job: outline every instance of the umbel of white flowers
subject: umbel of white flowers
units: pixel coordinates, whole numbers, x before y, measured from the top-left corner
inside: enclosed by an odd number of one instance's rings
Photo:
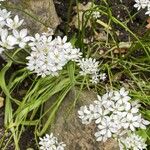
[[[150,0],[135,0],[136,4],[133,6],[138,9],[136,10],[145,9],[146,7],[146,13],[145,14],[150,16]]]
[[[126,150],[142,150],[146,149],[147,145],[145,143],[144,139],[138,135],[137,135],[133,133],[134,134],[130,134],[128,137],[124,138],[120,138],[119,140],[119,144],[120,150],[125,150],[124,148],[124,144],[126,146]]]
[[[150,124],[150,122],[142,118],[142,117],[139,111],[140,104],[136,101],[131,101],[131,97],[127,94],[130,93],[124,89],[126,88],[122,88],[118,91],[110,91],[105,94],[102,96],[97,95],[97,100],[93,102],[95,103],[88,106],[82,106],[78,112],[80,118],[83,124],[90,124],[94,120],[97,126],[97,131],[95,134],[97,141],[101,141],[105,142],[107,139],[112,137],[117,138],[118,142],[124,135],[128,135],[128,134],[136,131],[137,128],[146,129],[146,125]],[[129,147],[134,147],[138,148],[135,150],[141,150],[139,145],[133,144]],[[124,141],[124,145],[128,148],[127,144],[130,138],[128,140],[128,137],[125,143]],[[142,140],[136,140],[139,138],[134,138],[136,139],[135,143],[138,141],[139,143],[140,141],[143,146],[143,142]],[[131,138],[133,138],[132,135]]]
[[[40,136],[39,146],[40,144],[40,150],[64,150],[64,149],[66,145],[67,144],[65,144],[62,142],[58,142],[58,141],[57,137],[54,136],[52,132],[50,135],[46,134],[42,139]]]

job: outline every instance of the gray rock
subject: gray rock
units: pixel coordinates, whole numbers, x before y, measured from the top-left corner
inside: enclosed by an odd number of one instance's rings
[[[77,112],[81,106],[86,105],[87,105],[94,102],[93,101],[97,99],[96,93],[92,91],[86,90],[82,91],[77,102],[75,107],[72,108],[71,107],[72,103],[73,105],[74,100],[77,95],[79,91],[74,89],[72,89],[66,97],[59,110],[56,117],[54,122],[51,127],[46,131],[49,133],[54,133],[54,135],[58,137],[59,141],[63,141],[67,146],[66,145],[66,150],[118,150],[118,144],[113,139],[109,139],[106,143],[98,142],[96,140],[94,136],[96,129],[95,123],[88,125],[83,125],[78,117],[78,116]],[[45,112],[51,105],[51,101],[47,101],[46,105],[45,106]],[[48,114],[44,119],[44,123],[48,118]],[[55,100],[54,96],[52,100]],[[70,112],[68,108],[71,108]]]
[[[47,30],[47,27],[49,27],[55,30],[58,25],[60,24],[60,20],[56,12],[55,7],[53,1],[54,0],[8,0],[8,3],[6,3],[6,8],[12,11],[12,12],[16,12],[13,14],[18,14],[19,16],[25,20],[25,22],[24,26],[28,29],[33,33],[34,33],[38,32],[39,33]]]

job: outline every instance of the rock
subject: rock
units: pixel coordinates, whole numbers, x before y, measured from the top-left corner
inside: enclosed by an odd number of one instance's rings
[[[48,30],[46,29],[49,27],[55,30],[60,23],[60,19],[59,19],[57,14],[55,8],[53,1],[54,0],[8,0],[8,3],[6,3],[6,8],[11,10],[13,14],[14,11],[15,13],[15,14],[19,15],[19,17],[24,19],[25,21],[25,27],[31,31],[32,33],[36,33],[36,32],[40,33]]]
[[[52,126],[46,131],[49,133],[53,132],[55,136],[58,137],[59,141],[63,141],[66,145],[66,150],[118,150],[118,145],[112,138],[105,142],[107,143],[97,142],[94,136],[95,130],[96,132],[96,127],[95,123],[88,125],[83,125],[78,117],[77,111],[78,111],[81,106],[86,105],[87,105],[94,102],[93,101],[97,99],[97,94],[92,91],[86,90],[82,91],[80,96],[76,104],[75,108],[70,109],[72,110],[68,114],[70,106],[73,104],[75,98],[79,91],[76,89],[72,89],[68,95],[67,95],[58,112],[54,122]],[[51,105],[51,103],[48,101],[45,106],[45,112]],[[47,120],[48,116],[48,115],[43,119]]]

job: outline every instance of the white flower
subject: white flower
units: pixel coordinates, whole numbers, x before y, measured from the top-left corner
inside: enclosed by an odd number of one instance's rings
[[[121,91],[116,91],[115,90],[113,99],[119,103],[121,103],[119,104],[125,103],[129,101],[131,99],[128,95],[129,92],[124,89],[126,88],[123,87],[119,90]]]
[[[85,106],[80,107],[80,110],[78,111],[79,117],[82,121],[83,124],[87,124],[91,123],[91,121],[97,117],[97,109],[95,109],[95,106],[91,104],[90,103],[89,107]]]
[[[78,65],[79,65],[82,71],[80,71],[80,74],[83,75],[89,75],[87,74],[91,75],[96,74],[98,72],[98,68],[99,62],[96,61],[96,59],[88,58],[82,58],[84,59],[80,60]]]
[[[8,36],[8,32],[6,29],[1,31],[1,36],[0,45],[2,48],[9,49],[13,49],[15,44],[16,44],[16,40],[13,36],[9,35]]]
[[[98,130],[95,134],[97,141],[101,141],[105,142],[108,138],[113,137],[118,140],[125,135],[134,131],[139,128],[144,129],[146,129],[146,125],[150,125],[150,122],[142,118],[142,117],[139,111],[140,105],[137,101],[130,101],[130,98],[128,94],[129,93],[127,90],[126,92],[124,88],[122,88],[118,91],[113,91],[111,90],[106,93],[102,96],[97,95],[97,100],[94,101],[94,105],[90,104],[89,106],[82,106],[78,112],[79,113],[79,117],[82,121],[83,124],[88,124],[92,122],[94,120],[98,128]],[[121,143],[118,144],[121,146]]]
[[[94,107],[97,109],[97,113],[95,115],[97,116],[95,117],[96,119],[95,123],[97,124],[101,123],[102,120],[106,118],[110,111],[106,109],[103,109],[102,107],[96,106],[98,107]]]
[[[0,9],[0,22],[5,20],[10,17],[11,12],[9,12],[5,9]]]
[[[99,81],[99,76],[96,72],[96,74],[92,75],[92,79],[90,80],[93,84],[97,84]]]
[[[34,46],[35,46],[41,42],[41,38],[40,34],[36,33],[35,36],[36,37],[31,37],[31,43],[30,41],[29,46],[33,47]]]
[[[71,43],[66,41],[67,39],[67,37],[61,38],[62,37],[58,37],[53,40],[52,41],[52,36],[48,36],[36,34],[35,37],[28,38],[32,41],[28,43],[32,50],[31,52],[31,55],[27,57],[28,61],[27,66],[27,68],[35,73],[39,76],[46,77],[44,76],[50,75],[55,76],[59,75],[59,71],[61,71],[66,64],[71,60],[73,61],[77,61],[79,58],[81,54],[79,50],[80,49],[74,49],[71,44]]]
[[[24,48],[27,43],[31,38],[28,36],[27,35],[27,29],[22,29],[21,31],[13,30],[13,35],[15,39],[16,37],[16,44],[18,44],[20,48]]]
[[[4,30],[2,29],[5,25],[6,24],[5,21],[0,21],[0,31]]]
[[[110,91],[106,93],[102,96],[102,102],[103,106],[107,109],[110,109],[111,107],[112,105],[113,107],[114,101],[113,102],[114,92],[112,91]]]
[[[126,110],[125,109],[125,106],[120,104],[121,103],[116,103],[112,102],[111,105],[111,107],[110,105],[108,109],[115,114],[117,114],[120,115],[118,114],[122,115],[122,111]]]
[[[117,132],[116,127],[114,126],[112,121],[110,117],[105,117],[98,126],[98,129],[99,131],[95,133],[95,135],[97,139],[97,141],[101,141],[105,142],[108,138],[112,137],[112,134]]]
[[[144,14],[146,14],[150,15],[150,0],[135,0],[136,4],[133,6],[138,9],[137,10],[143,9],[147,8],[147,12]]]
[[[66,47],[66,45],[69,45],[70,47],[71,43],[67,43],[67,36],[65,36],[62,38],[59,36],[55,38],[55,44],[57,44],[61,46],[61,45],[63,46]],[[64,46],[65,43],[66,45]]]
[[[46,134],[42,139],[40,136],[40,143],[39,141],[40,149],[41,150],[64,150],[64,147],[67,145],[62,142],[59,143],[57,138],[55,137],[54,136],[52,132],[50,135]]]
[[[142,9],[146,8],[146,7],[148,3],[147,4],[148,0],[135,0],[136,4],[134,5],[135,9],[136,7],[138,11],[139,10],[142,8]]]
[[[93,18],[97,19],[100,18],[101,14],[100,16],[100,12],[96,11],[95,10],[92,14]]]
[[[94,101],[94,103],[100,107],[104,107],[102,105],[102,99],[100,95],[97,95],[97,100]]]
[[[128,150],[132,150],[130,149],[135,150],[142,150],[146,149],[147,145],[145,143],[144,139],[138,135],[137,135],[133,133],[134,134],[132,134],[128,137],[124,139],[125,138],[120,139],[119,143],[120,149],[120,150],[124,150],[124,149]]]
[[[80,75],[84,76],[88,75],[90,78],[90,82],[94,83],[92,84],[97,84],[99,82],[100,78],[99,71],[98,66],[99,68],[99,62],[92,58],[82,58],[82,59],[78,61],[78,66],[79,66],[81,70],[80,73],[79,71]]]
[[[46,134],[43,138],[40,138],[40,143],[39,141],[40,149],[43,150],[56,150],[56,145],[55,145],[57,142],[57,138],[53,136],[53,133],[49,134],[51,135]]]
[[[101,73],[99,76],[100,80],[105,81],[105,80],[107,77],[106,73]]]
[[[49,46],[53,44],[52,40],[52,36],[48,36],[42,35],[41,38],[42,45],[43,44],[47,46]]]
[[[7,19],[6,20],[6,24],[9,28],[14,30],[15,29],[16,29],[22,25],[23,21],[24,20],[19,20],[19,18],[17,14],[14,18],[14,19],[9,18]]]
[[[124,117],[121,122],[122,122],[122,126],[126,129],[128,129],[128,127],[131,131],[135,131],[135,129],[140,127],[140,122],[141,124],[140,120],[141,116],[139,115],[135,115],[131,113],[128,115],[126,116],[128,117]]]
[[[67,60],[71,60],[77,62],[78,62],[80,57],[81,57],[82,53],[81,54],[80,49],[74,48],[72,48],[72,46],[69,48],[65,49],[64,54],[66,55],[64,55]]]

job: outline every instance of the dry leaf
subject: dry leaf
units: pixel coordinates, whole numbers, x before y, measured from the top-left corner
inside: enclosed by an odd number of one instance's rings
[[[88,10],[92,7],[92,3],[90,2],[89,2],[85,5],[84,5],[80,3],[78,4],[78,8],[76,5],[74,8],[75,12],[77,13],[73,18],[71,23],[70,24],[71,27],[72,25],[76,27],[77,29],[81,29],[82,19],[84,12]],[[91,24],[89,20],[87,23],[87,26],[91,27]]]
[[[148,24],[146,26],[147,29],[150,29],[150,16],[147,20]]]
[[[117,54],[122,53],[120,54],[126,53],[127,49],[123,48],[116,48],[115,50],[114,48],[114,53]]]
[[[0,97],[0,108],[3,107],[4,103],[4,98],[2,97]]]

